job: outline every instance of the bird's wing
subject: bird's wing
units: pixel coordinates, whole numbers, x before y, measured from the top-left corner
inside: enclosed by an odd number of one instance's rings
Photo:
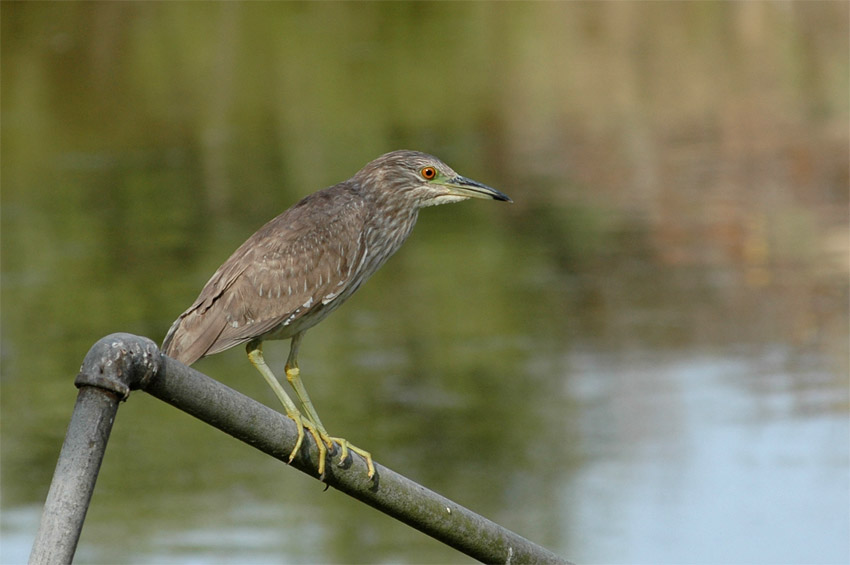
[[[163,347],[166,354],[188,364],[204,356],[213,354],[261,336],[273,330],[284,330],[307,314],[318,314],[317,310],[325,308],[345,291],[357,278],[358,270],[365,258],[366,247],[363,241],[363,227],[365,211],[358,202],[350,202],[331,210],[322,206],[303,206],[303,201],[264,226],[243,244],[215,273],[192,306],[178,318],[167,335]]]

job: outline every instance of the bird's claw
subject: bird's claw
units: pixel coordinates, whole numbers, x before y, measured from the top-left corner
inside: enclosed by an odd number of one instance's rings
[[[316,443],[319,452],[318,471],[320,478],[324,478],[325,466],[325,462],[328,450],[320,433],[312,422],[302,419],[301,414],[291,414],[290,417],[295,421],[298,432],[298,437],[288,460],[290,464],[301,448],[305,434],[304,430],[307,429],[313,437]],[[334,446],[331,442],[330,447]]]
[[[332,437],[331,440],[339,444],[341,453],[340,452],[339,464],[342,465],[350,456],[350,452],[355,452],[365,459],[368,469],[367,478],[371,480],[375,474],[375,469],[371,454],[367,451],[353,445],[346,439],[338,437]]]
[[[371,480],[375,474],[375,469],[371,454],[367,451],[353,445],[346,439],[339,437],[331,437],[325,433],[310,420],[296,413],[289,416],[295,421],[298,432],[298,437],[288,460],[288,464],[292,462],[302,446],[305,435],[305,429],[311,434],[315,441],[319,452],[318,471],[320,478],[324,478],[327,454],[335,449],[335,444],[339,444],[340,450],[339,464],[343,465],[350,456],[351,452],[357,453],[365,459],[368,469],[367,478]]]

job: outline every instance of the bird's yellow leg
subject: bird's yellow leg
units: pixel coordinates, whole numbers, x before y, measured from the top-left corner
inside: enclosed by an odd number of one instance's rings
[[[247,352],[250,362],[261,374],[270,386],[284,407],[287,416],[295,421],[298,431],[298,436],[295,446],[290,454],[288,462],[291,462],[301,447],[305,433],[304,428],[308,430],[315,439],[319,452],[319,458],[318,471],[320,476],[324,475],[325,463],[327,450],[322,439],[320,431],[313,422],[304,418],[264,360],[262,353],[262,343],[251,341],[247,347]]]
[[[341,452],[339,462],[343,464],[349,455],[350,450],[362,456],[366,461],[368,469],[368,478],[372,478],[376,474],[371,454],[367,451],[353,445],[347,440],[343,438],[330,436],[324,427],[317,413],[300,377],[300,372],[297,362],[297,353],[303,333],[293,335],[290,353],[285,368],[287,379],[295,391],[301,403],[305,413],[305,417],[315,424],[319,434],[330,449],[333,449],[333,442],[339,443]]]
[[[297,355],[303,333],[299,333],[292,337],[290,351],[285,367],[286,376],[288,381],[295,391],[305,413],[305,417],[311,421],[322,435],[329,448],[334,448],[326,431],[300,378],[300,370],[297,363]]]

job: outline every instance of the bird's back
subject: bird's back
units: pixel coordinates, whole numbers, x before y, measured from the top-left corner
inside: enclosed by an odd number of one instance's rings
[[[310,195],[263,226],[235,251],[209,280],[194,303],[174,322],[163,343],[164,354],[189,365],[200,358],[255,339],[285,339],[316,324],[350,295],[363,280],[363,270],[366,265],[369,207],[356,186],[348,181]]]

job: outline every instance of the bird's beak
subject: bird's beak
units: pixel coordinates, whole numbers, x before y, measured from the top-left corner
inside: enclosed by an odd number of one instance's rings
[[[501,201],[512,202],[512,199],[505,194],[495,189],[468,178],[461,176],[456,176],[441,184],[448,189],[450,195],[468,198],[491,199]]]

